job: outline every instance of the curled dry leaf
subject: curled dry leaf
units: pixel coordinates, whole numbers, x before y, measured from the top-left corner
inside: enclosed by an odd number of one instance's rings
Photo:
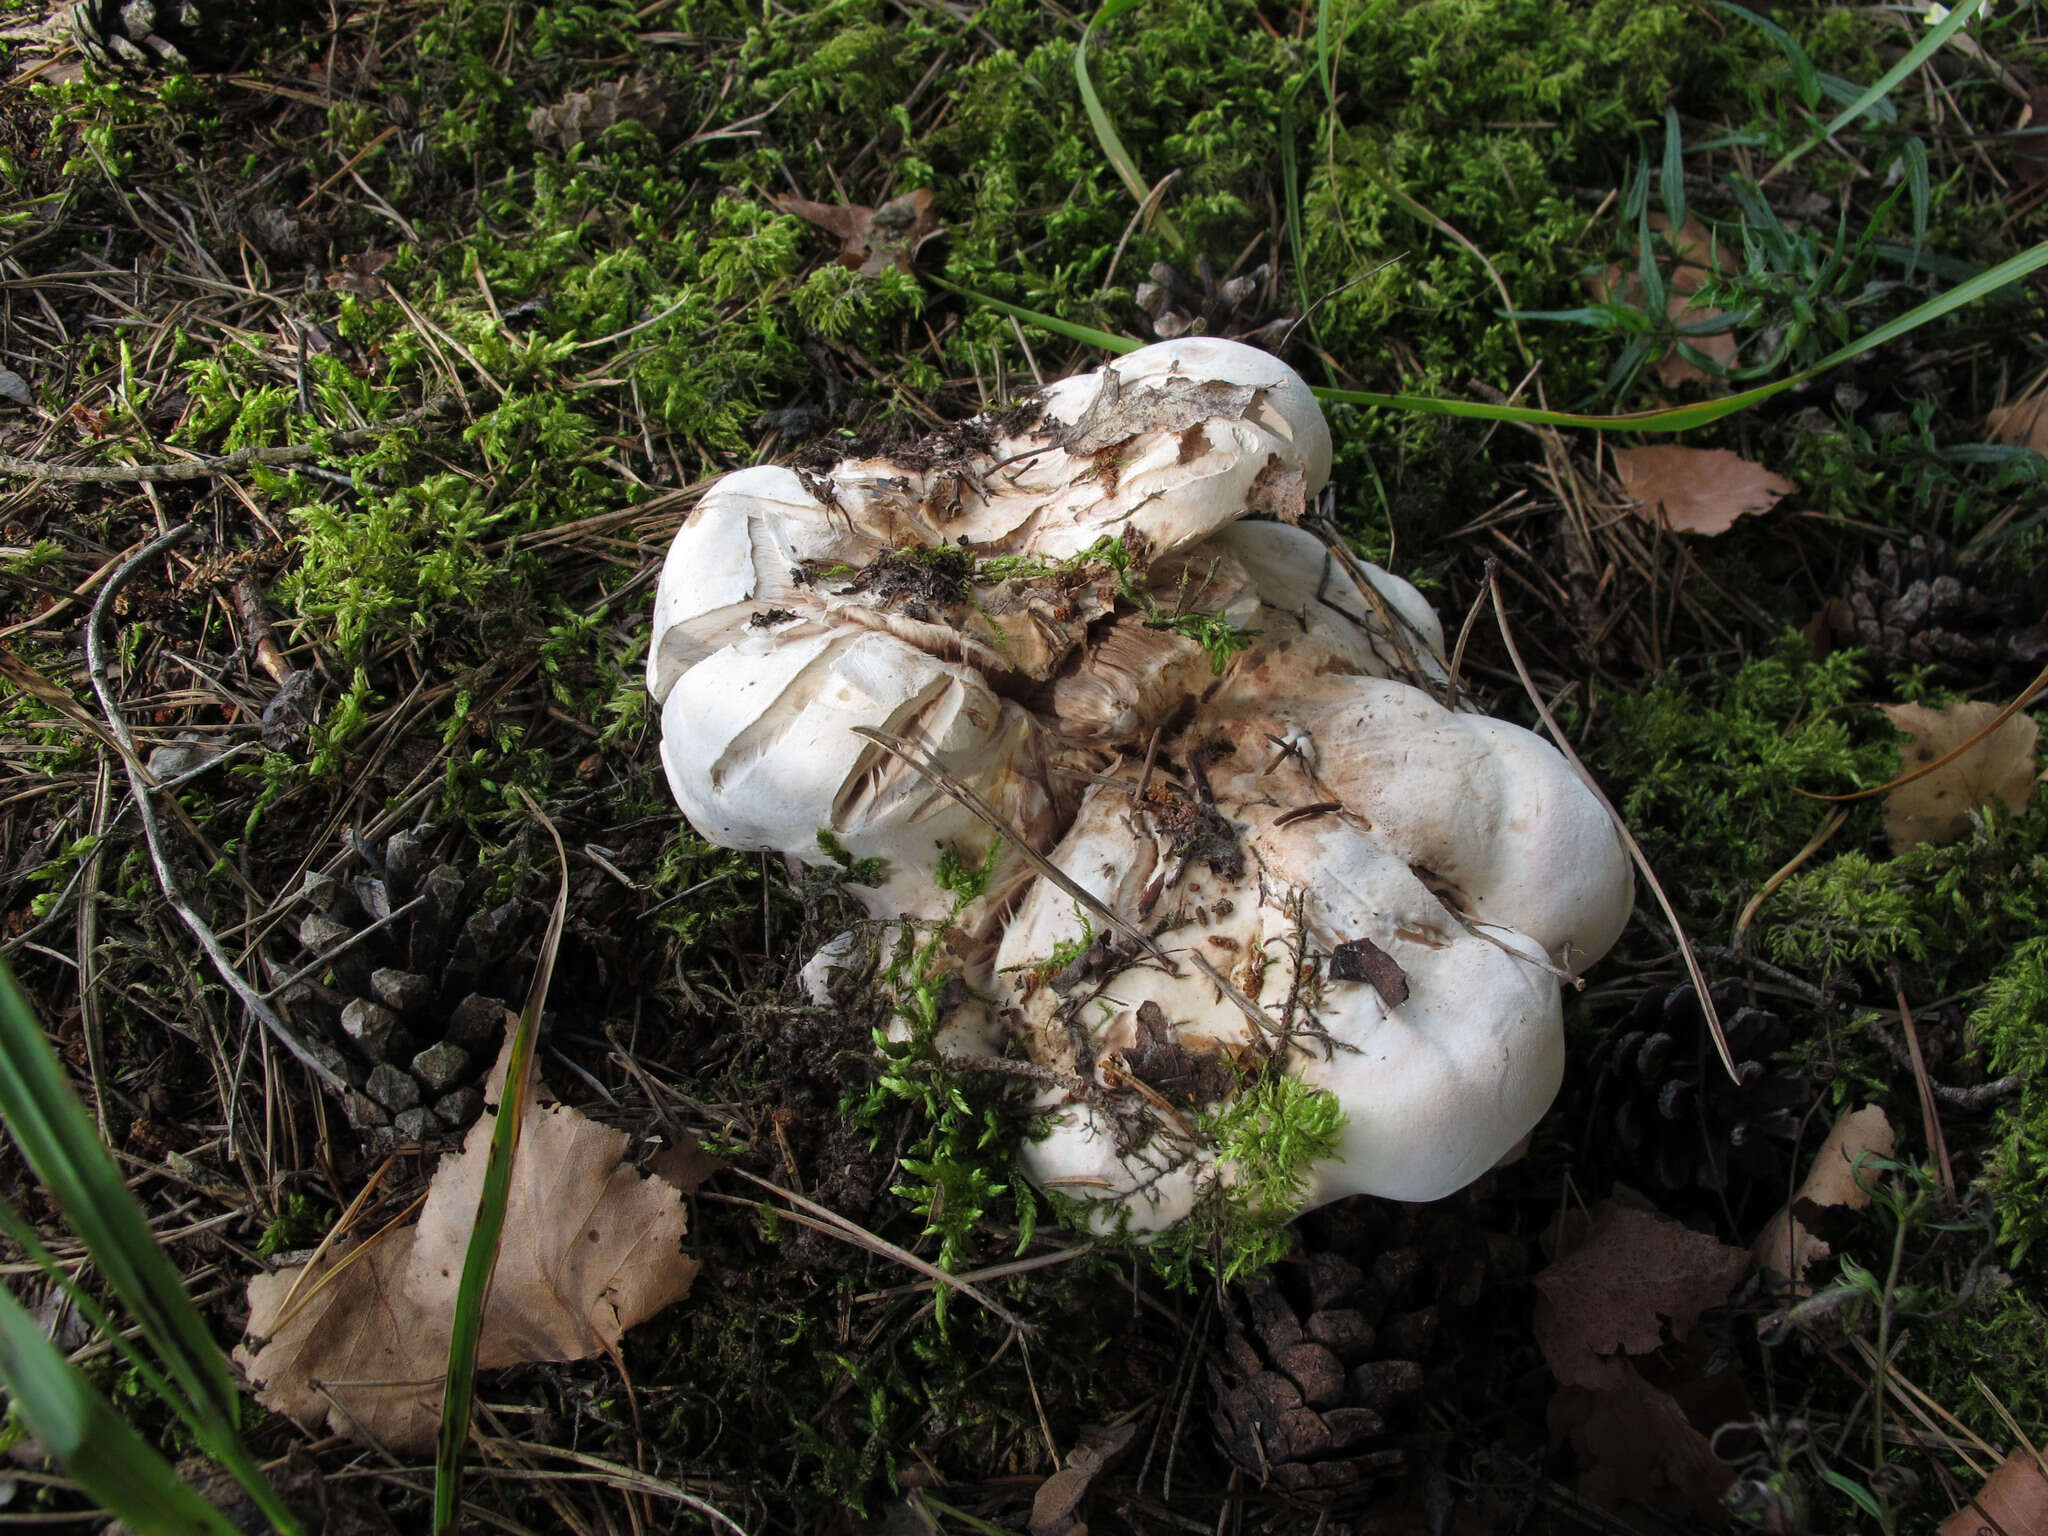
[[[1799,1285],[1812,1264],[1829,1256],[1832,1250],[1798,1215],[1801,1206],[1861,1210],[1870,1205],[1872,1196],[1858,1176],[1859,1164],[1867,1157],[1889,1158],[1895,1148],[1896,1134],[1883,1110],[1869,1105],[1839,1119],[1816,1154],[1808,1172],[1791,1201],[1769,1221],[1751,1247],[1758,1269],[1774,1283]]]
[[[420,1221],[373,1244],[337,1243],[313,1274],[301,1267],[258,1276],[249,1286],[249,1341],[234,1351],[265,1407],[404,1454],[422,1454],[434,1448],[457,1287],[486,1166],[492,1122],[487,1116],[437,1169]],[[499,1264],[485,1315],[478,1364],[488,1370],[525,1362],[574,1360],[613,1350],[625,1330],[686,1295],[698,1266],[678,1250],[687,1223],[682,1188],[620,1163],[630,1139],[565,1106],[534,1104],[526,1117],[515,1159]],[[348,1272],[320,1283],[345,1263]]]
[[[1656,445],[1613,451],[1622,488],[1648,520],[1664,522],[1672,531],[1711,536],[1727,531],[1740,517],[1769,510],[1780,499],[1799,487],[1728,450],[1694,448],[1681,445]]]
[[[2028,1446],[2014,1452],[1994,1470],[1971,1502],[1948,1517],[1939,1528],[1939,1536],[2048,1536],[2048,1474],[2044,1474],[2040,1457]]]
[[[1997,798],[2016,814],[2027,809],[2035,789],[2038,723],[2022,711],[2014,714],[1973,746],[1939,768],[1890,791],[1884,799],[1885,832],[1895,853],[1921,843],[1947,843],[1968,833],[1970,813]],[[1994,703],[1968,702],[1937,710],[1916,703],[1887,706],[1884,711],[1895,727],[1912,738],[1902,749],[1902,771],[1909,772],[1939,759],[1985,730],[2001,711]]]
[[[816,203],[793,195],[777,195],[770,199],[779,210],[802,218],[841,238],[840,264],[872,277],[892,266],[908,273],[918,249],[939,227],[931,215],[932,192],[921,188],[875,207]]]

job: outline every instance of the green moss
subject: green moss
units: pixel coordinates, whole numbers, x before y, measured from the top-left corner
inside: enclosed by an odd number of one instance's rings
[[[2036,936],[2014,945],[2008,958],[1994,973],[1970,1022],[1973,1035],[1987,1048],[1994,1073],[2022,1075],[2020,1094],[2000,1108],[1997,1151],[1986,1181],[1999,1202],[2001,1239],[2011,1245],[2016,1260],[2032,1260],[2034,1272],[2039,1273],[2044,1239],[2048,1239],[2048,938]]]

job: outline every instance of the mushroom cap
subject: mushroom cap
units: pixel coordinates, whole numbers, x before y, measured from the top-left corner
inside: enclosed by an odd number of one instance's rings
[[[1254,741],[1294,729],[1313,757],[1314,783],[1299,793],[1334,800],[1407,863],[1428,872],[1470,918],[1527,936],[1560,965],[1578,969],[1603,956],[1619,936],[1634,909],[1632,862],[1607,811],[1557,750],[1520,726],[1478,714],[1449,710],[1419,688],[1387,678],[1306,675],[1311,649],[1250,655],[1234,670],[1214,709],[1234,739]],[[1248,754],[1221,770],[1217,788],[1247,772]],[[1303,780],[1276,774],[1289,793]]]
[[[827,833],[851,859],[881,858],[881,884],[852,889],[876,916],[945,917],[951,902],[934,881],[938,860],[948,849],[971,863],[983,856],[995,836],[979,819],[902,759],[856,732],[869,726],[916,741],[946,770],[971,786],[1026,835],[1047,836],[1050,808],[1044,792],[1025,770],[1038,727],[1021,708],[995,696],[973,669],[939,660],[884,632],[806,626],[803,633],[749,633],[696,665],[675,682],[663,706],[661,751],[672,793],[691,822],[708,840],[728,848],[782,852],[815,865],[834,861],[819,837]],[[995,884],[1012,878],[1000,864]]]
[[[1562,1080],[1563,1038],[1558,983],[1534,943],[1509,933],[1495,942],[1460,926],[1400,856],[1345,817],[1284,820],[1285,807],[1220,796],[1219,807],[1239,828],[1244,867],[1234,876],[1196,865],[1174,875],[1171,847],[1153,831],[1135,833],[1125,788],[1095,788],[1054,862],[1099,901],[1154,933],[1174,971],[1148,956],[1118,962],[1105,977],[1065,983],[1044,976],[1045,964],[1082,940],[1086,918],[1069,895],[1043,880],[1028,892],[997,953],[997,974],[1032,1055],[1063,1072],[1090,1071],[1105,1085],[1141,1071],[1134,1051],[1148,1004],[1166,1021],[1183,1059],[1217,1053],[1244,1066],[1262,1059],[1338,1096],[1347,1117],[1340,1158],[1316,1164],[1309,1176],[1310,1205],[1358,1192],[1405,1200],[1437,1199],[1467,1184],[1508,1151],[1543,1115]],[[1066,1179],[1070,1192],[1149,1190],[1130,1218],[1140,1228],[1179,1219],[1186,1182],[1197,1188],[1210,1173],[1201,1154],[1162,1126],[1160,1146],[1116,1134],[1097,1108],[1069,1104],[1020,1155],[1030,1176]],[[1407,993],[1392,1000],[1373,983],[1333,976],[1329,956],[1363,939],[1399,968]],[[1256,1022],[1194,963],[1203,956],[1265,1015]],[[1162,1168],[1173,1168],[1181,1182],[1158,1182]]]
[[[1356,670],[1377,677],[1421,676],[1438,682],[1448,678],[1441,621],[1414,585],[1367,561],[1353,562],[1380,602],[1365,594],[1323,540],[1306,529],[1282,523],[1239,521],[1220,530],[1200,548],[1228,550],[1249,575],[1265,605],[1289,616],[1301,633],[1340,656]],[[1267,622],[1262,627],[1275,634],[1281,627]]]

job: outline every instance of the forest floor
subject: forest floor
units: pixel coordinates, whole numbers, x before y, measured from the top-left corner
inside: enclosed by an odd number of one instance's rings
[[[1262,1282],[1062,1228],[1017,1179],[1021,1084],[874,1051],[884,1003],[807,1004],[795,973],[847,910],[836,879],[706,844],[672,808],[643,680],[654,579],[667,541],[711,477],[806,448],[932,430],[1104,360],[1071,326],[1147,341],[1184,323],[1263,338],[1317,386],[1603,414],[1706,401],[1792,374],[2028,248],[2048,195],[2048,18],[2016,4],[1970,20],[1853,122],[1834,120],[1929,35],[1938,6],[1745,9],[1708,0],[1154,0],[1096,28],[1085,61],[1127,175],[1092,123],[1075,68],[1088,17],[1051,0],[380,1],[155,7],[192,67],[79,52],[123,26],[119,6],[0,0],[0,946],[224,1349],[243,1337],[251,1278],[405,1213],[481,1105],[477,1082],[545,950],[555,960],[539,1070],[564,1104],[622,1132],[642,1168],[701,1144],[724,1161],[688,1198],[691,1292],[592,1358],[487,1374],[466,1498],[479,1529],[628,1532],[724,1515],[746,1531],[1141,1531],[1932,1530],[2048,1412],[2048,817],[2030,734],[2048,651],[2048,335],[2036,273],[1682,437],[1335,404],[1332,518],[1357,551],[1419,584],[1455,633],[1494,569],[1534,688],[1633,830],[1707,972],[1743,1081],[1722,1072],[1668,918],[1652,903],[1567,1002],[1567,1086],[1522,1160],[1434,1208],[1351,1200],[1297,1223],[1293,1257]],[[1302,1450],[1313,1475],[1231,1463],[1214,1410],[1233,1373],[1337,1302],[1308,1283],[1334,1254],[1379,1334],[1382,1427],[1362,1448]],[[428,1458],[252,1410],[255,1449],[326,1486],[333,1528],[424,1530]],[[1745,1258],[1839,1120],[1874,1106],[1897,1134],[1863,1210],[1801,1208],[1827,1242],[1799,1303]],[[1940,784],[1966,811],[1916,823],[1885,795],[1915,721],[1960,740],[2015,698],[2021,711]],[[8,1280],[152,1439],[182,1453],[181,1429],[10,1248]],[[85,1508],[10,1415],[0,1522]],[[333,1092],[231,993],[166,894],[173,888],[343,1090]],[[1491,712],[1536,723],[1491,614],[1472,627],[1462,676]],[[9,1148],[0,1193],[68,1263],[80,1250]],[[165,806],[160,849],[142,838],[122,732]],[[1561,1335],[1619,1318],[1623,1359],[1573,1358]],[[885,206],[909,228],[890,248],[860,215]],[[990,1304],[932,1280],[939,1260]]]

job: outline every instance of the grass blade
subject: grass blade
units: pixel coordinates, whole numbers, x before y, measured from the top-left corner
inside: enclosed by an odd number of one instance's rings
[[[509,1196],[512,1167],[523,1122],[542,1013],[566,919],[569,885],[566,855],[557,829],[522,790],[520,795],[554,840],[560,873],[557,896],[541,945],[537,966],[513,1034],[477,1212],[456,1297],[436,1461],[433,1529],[436,1536],[452,1536],[459,1521],[461,1466],[473,1409],[475,1373],[483,1319],[498,1258]]]
[[[124,1307],[132,1314],[186,1401],[191,1414],[232,1442],[239,1420],[239,1402],[221,1351],[194,1307],[174,1266],[157,1246],[142,1215],[11,973],[0,963],[0,1115],[42,1184],[52,1195]]]
[[[1852,102],[1817,134],[1785,155],[1764,178],[1766,182],[1787,170],[1808,152],[1860,118],[1930,58],[1983,8],[1984,0],[1963,0],[1889,70]]]
[[[0,1205],[0,1226],[71,1295],[86,1320],[126,1356],[143,1383],[187,1423],[200,1445],[230,1472],[279,1531],[296,1534],[300,1528],[238,1436],[239,1401],[222,1355],[170,1262],[156,1245],[113,1162],[101,1146],[94,1121],[79,1101],[6,965],[0,962],[0,1116],[122,1303],[130,1310],[169,1374],[158,1370],[84,1291],[56,1266],[37,1236],[12,1210]]]
[[[1674,107],[1667,105],[1665,109],[1665,140],[1660,175],[1660,198],[1669,221],[1674,245],[1685,222],[1687,210],[1683,184],[1683,151],[1680,121]]]
[[[181,1479],[171,1465],[136,1433],[50,1341],[12,1292],[0,1287],[0,1379],[15,1411],[41,1444],[91,1498],[143,1536],[234,1536],[234,1527]]]
[[[1714,0],[1716,9],[1745,21],[1759,29],[1777,45],[1784,54],[1793,73],[1795,90],[1806,107],[1817,110],[1822,94],[1817,70],[1801,45],[1782,27],[1751,10],[1730,0]]]
[[[1074,72],[1083,107],[1104,154],[1141,208],[1148,202],[1150,189],[1099,99],[1088,69],[1088,52],[1096,29],[1136,6],[1142,0],[1107,0],[1085,27],[1074,56]],[[1155,227],[1177,253],[1184,249],[1183,239],[1170,218],[1161,210],[1154,219]]]
[[[1322,401],[1485,420],[1594,429],[1675,432],[1710,424],[1767,400],[1886,343],[2048,267],[2048,241],[1975,276],[1847,344],[1801,372],[1718,399],[1679,406],[1610,414],[1563,412],[1434,397],[1382,393],[1316,386],[1312,392]],[[953,293],[1068,337],[1121,355],[1136,349],[1141,343],[1023,308],[935,279]]]

